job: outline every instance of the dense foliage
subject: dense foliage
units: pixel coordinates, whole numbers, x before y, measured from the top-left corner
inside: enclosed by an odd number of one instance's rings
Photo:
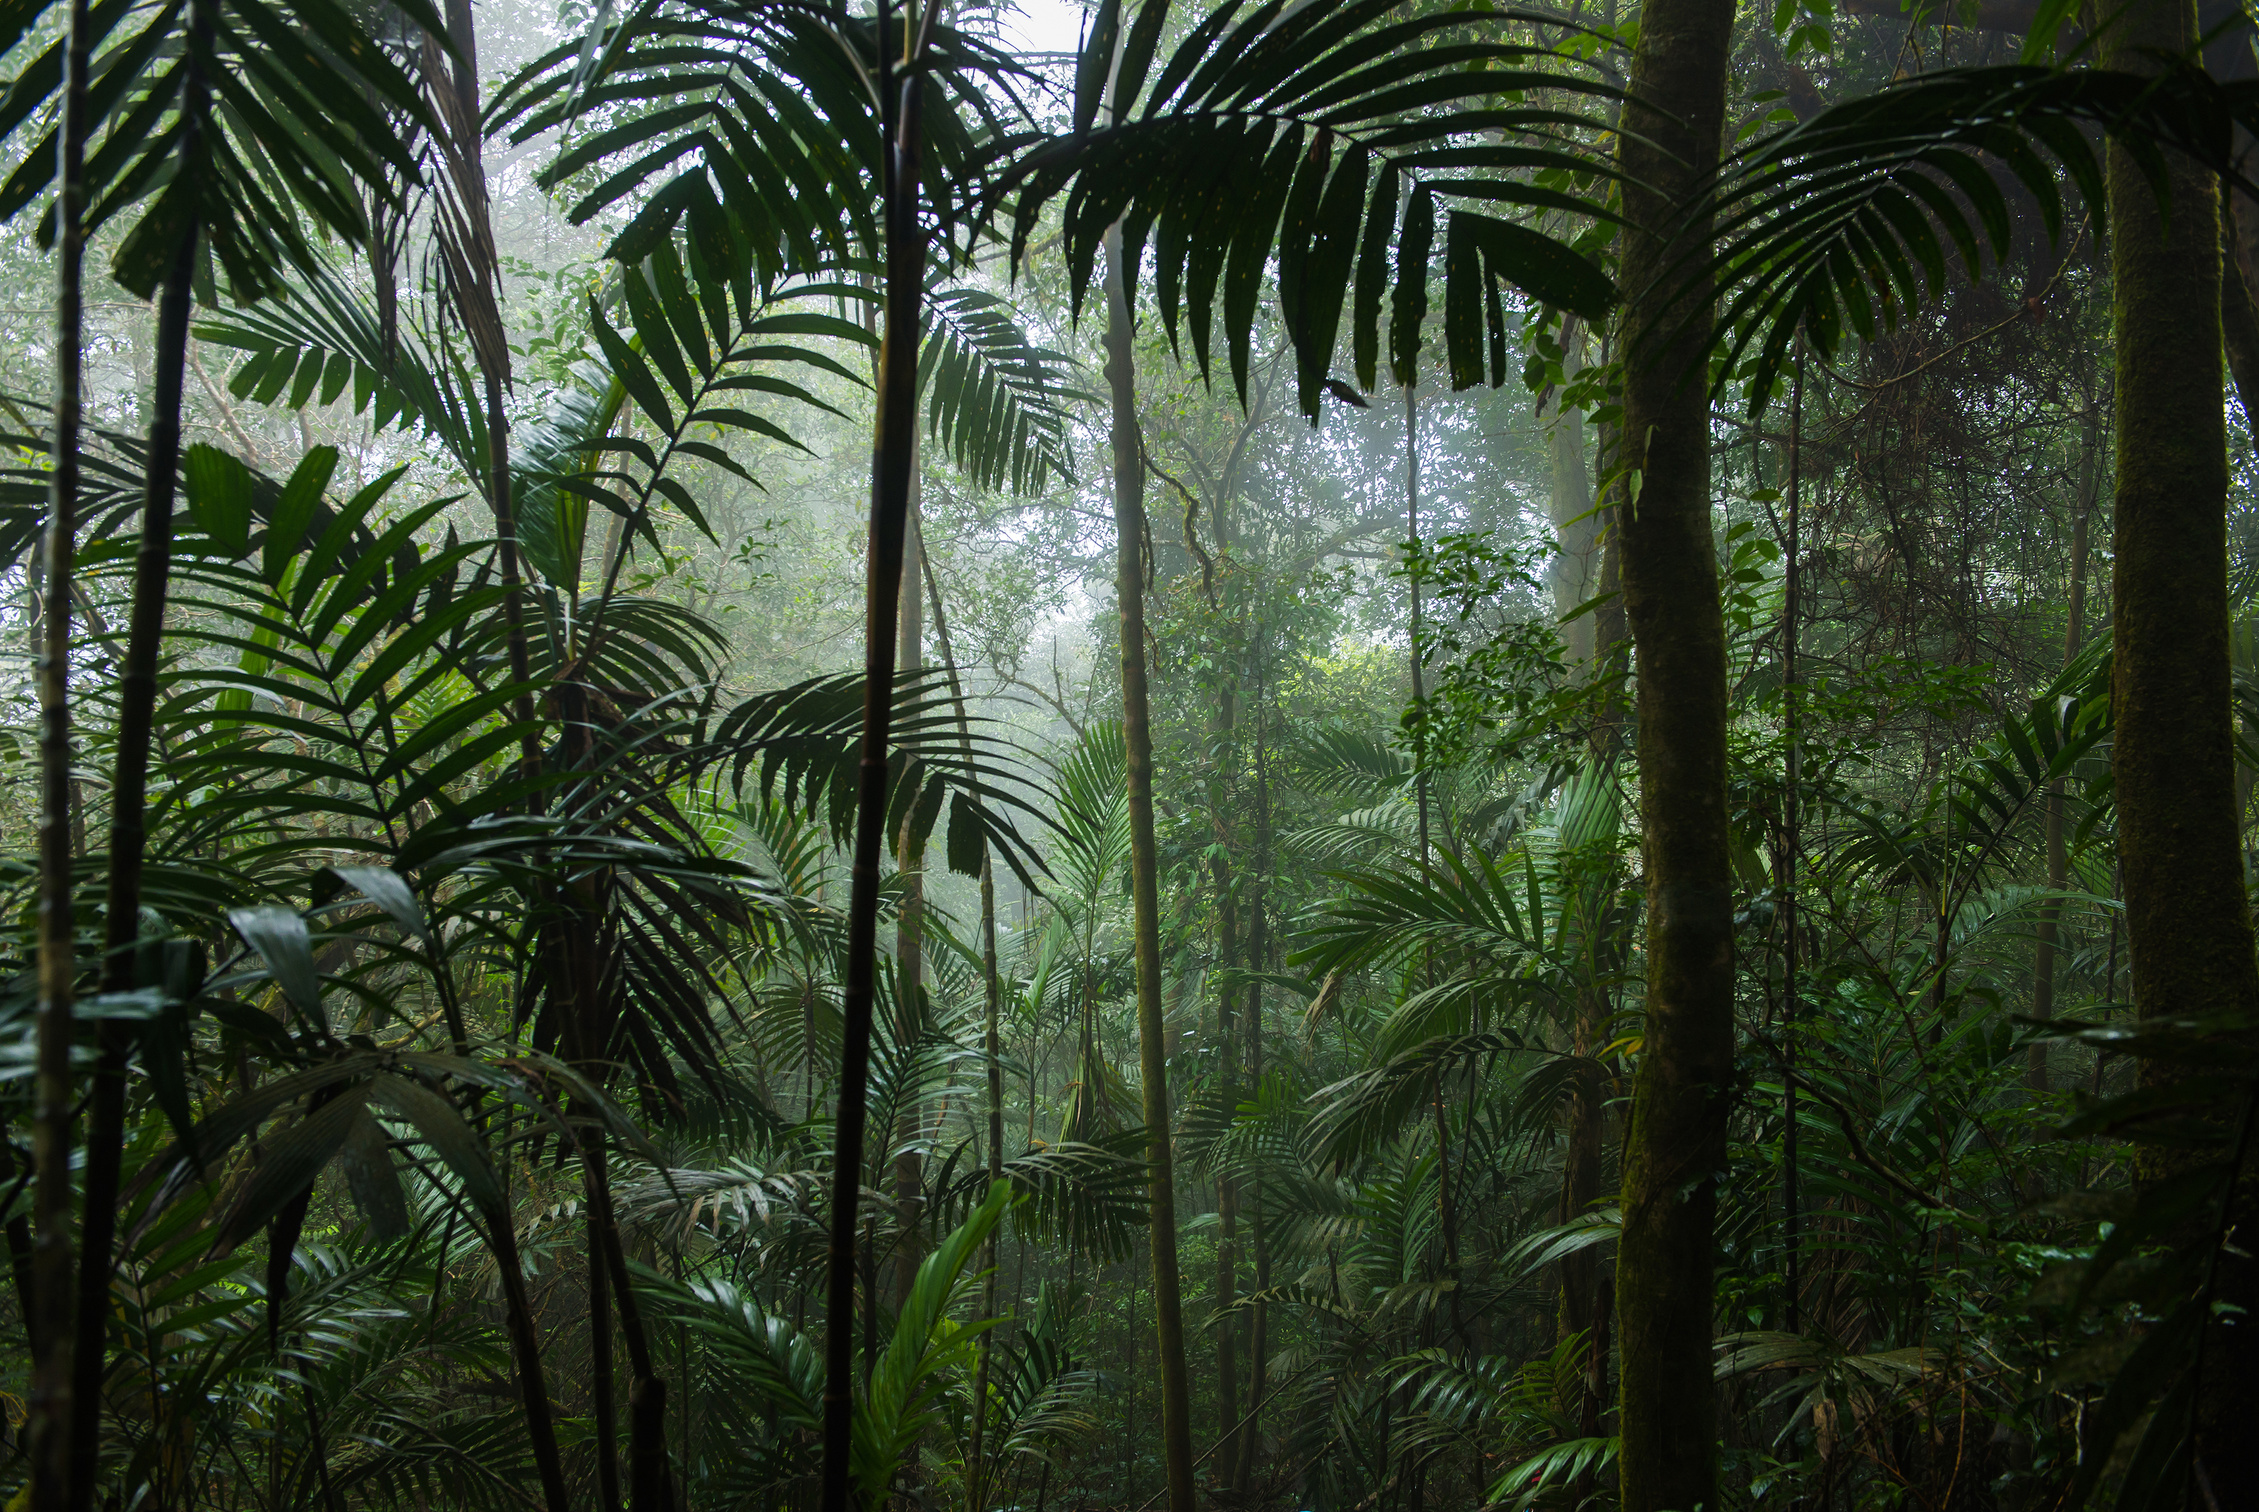
[[[2251,923],[2168,935],[2136,893],[2185,858],[2119,737],[2140,730],[2153,623],[2221,664],[2233,734],[2174,784],[2218,794],[2247,871],[2259,700],[2254,429],[2217,372],[2195,385],[2229,459],[2183,628],[2126,577],[2154,432],[2121,423],[2132,286],[2111,219],[2199,184],[2229,378],[2259,393],[2259,203],[2235,156],[2259,114],[2250,22],[2238,11],[2144,53],[2071,7],[1729,6],[1723,158],[1669,195],[1640,151],[1665,78],[1641,8],[1326,0],[1035,13],[759,0],[509,9],[313,0],[0,4],[4,630],[0,1016],[12,1162],[0,1335],[11,1507],[1155,1508],[1655,1508],[1643,1381],[1714,1409],[1713,1504],[1878,1508],[2237,1507],[2259,1492],[2227,1441],[2250,1392]],[[1715,898],[1674,871],[1698,749],[1670,709],[1703,697],[1716,713]],[[1691,568],[1700,618],[1664,614],[1655,524],[1695,482]],[[1720,1067],[1687,1051],[1686,929],[1724,987]],[[1694,1276],[1691,1365],[1617,1289]],[[1704,477],[1665,464],[1662,366],[1696,415]],[[2242,975],[2192,993],[2157,972],[2224,939]],[[1652,675],[1710,635],[1724,664],[1716,690]]]

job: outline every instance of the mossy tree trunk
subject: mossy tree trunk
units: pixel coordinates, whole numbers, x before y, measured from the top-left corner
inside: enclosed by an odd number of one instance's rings
[[[2219,198],[2212,174],[2170,156],[2165,204],[2131,155],[2113,148],[2107,166],[2114,296],[2116,416],[2113,623],[2114,778],[2133,1000],[2144,1021],[2259,1012],[2259,976],[2236,823],[2226,518],[2227,500]],[[2198,1459],[2223,1504],[2245,1499],[2259,1479],[2259,1449],[2248,1428],[2259,1407],[2259,1367],[2249,1329],[2231,1320],[2214,1325],[2197,1394]],[[2184,51],[2197,35],[2194,8],[2185,0],[2145,0],[2128,7],[2107,35],[2106,62],[2121,69],[2153,71],[2158,55]],[[2215,1300],[2248,1308],[2253,1304],[2254,1262],[2232,1252],[2221,1255]]]
[[[1647,898],[1646,1022],[1625,1143],[1617,1291],[1621,1386],[1621,1502],[1624,1512],[1684,1512],[1717,1505],[1715,1412],[1712,1381],[1713,1239],[1718,1174],[1724,1166],[1733,1069],[1733,910],[1726,782],[1727,663],[1710,503],[1709,424],[1704,356],[1714,323],[1707,289],[1683,290],[1686,266],[1706,258],[1711,226],[1687,215],[1718,156],[1734,8],[1730,0],[1651,0],[1643,12],[1621,138],[1628,231],[1621,274],[1627,305],[1622,446],[1629,476],[1620,513],[1622,591],[1636,666],[1636,730]]]

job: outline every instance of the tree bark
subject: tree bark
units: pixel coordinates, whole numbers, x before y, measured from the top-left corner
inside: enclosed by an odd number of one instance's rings
[[[2166,205],[2132,156],[2113,145],[2107,163],[2115,327],[2116,452],[2113,593],[2113,764],[2133,999],[2143,1021],[2259,1012],[2259,979],[2236,825],[2227,549],[2218,193],[2212,174],[2169,155]],[[2259,1446],[2247,1429],[2259,1407],[2259,1367],[2249,1327],[2211,1323],[2196,1416],[2198,1462],[2226,1500],[2235,1500],[2259,1482]],[[2196,35],[2194,8],[2183,0],[2154,0],[2127,9],[2106,34],[2106,62],[2123,70],[2154,71],[2158,55],[2182,52]],[[2254,1300],[2254,1263],[2230,1251],[2220,1256],[2216,1300],[2249,1308]],[[2245,1182],[2237,1206],[2248,1209],[2251,1183]],[[2168,1166],[2154,1162],[2145,1177],[2167,1175]],[[2175,1074],[2152,1062],[2151,1076]]]
[[[1108,326],[1105,338],[1110,396],[1122,688],[1131,834],[1131,869],[1143,1111],[1149,1145],[1149,1192],[1159,1382],[1168,1512],[1194,1512],[1195,1496],[1173,1181],[1172,1138],[1161,972],[1152,754],[1145,655],[1144,570],[1145,521],[1141,440],[1136,410],[1131,321],[1120,266],[1121,246],[1118,228],[1106,237]]]
[[[1620,1501],[1624,1512],[1684,1512],[1717,1505],[1715,1407],[1712,1381],[1713,1241],[1718,1175],[1724,1167],[1733,1074],[1734,939],[1726,780],[1727,661],[1711,515],[1706,354],[1715,319],[1708,287],[1683,288],[1686,265],[1706,262],[1712,227],[1683,208],[1698,202],[1719,151],[1734,8],[1730,0],[1651,0],[1643,12],[1620,140],[1628,223],[1621,283],[1628,291],[1622,446],[1630,469],[1620,520],[1623,590],[1636,667],[1636,716],[1648,916],[1646,1022],[1625,1146],[1617,1284],[1621,1387]]]

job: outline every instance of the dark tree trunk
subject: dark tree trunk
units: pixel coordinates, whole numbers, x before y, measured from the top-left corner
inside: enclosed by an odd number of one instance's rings
[[[923,847],[907,817],[897,842],[898,881],[902,888],[896,926],[897,1042],[906,1047],[920,1031],[924,949]],[[893,1257],[893,1299],[897,1316],[906,1304],[925,1249],[923,1163],[915,1145],[922,1134],[922,1109],[913,1103],[902,1110],[900,1127],[895,1131],[896,1154],[892,1172],[899,1233]],[[913,462],[905,535],[904,562],[898,591],[896,675],[921,670],[924,635],[923,550],[919,516],[920,486]]]
[[[111,797],[103,988],[111,993],[134,990],[147,833],[147,790],[170,567],[173,516],[180,454],[180,416],[198,235],[193,228],[181,239],[161,283],[140,537],[137,548],[125,654],[119,678],[119,709]],[[104,1023],[88,1101],[78,1282],[72,1351],[70,1508],[76,1512],[90,1506],[99,1453],[101,1388],[106,1366],[117,1203],[125,1139],[129,1040],[121,1024]],[[209,51],[214,25],[211,3],[202,0],[187,10],[188,72],[183,86],[180,160],[185,168],[203,158],[210,98],[199,60]]]
[[[34,1136],[34,1228],[27,1257],[13,1222],[9,1232],[34,1368],[27,1432],[33,1512],[59,1512],[76,1506],[73,1445],[74,1401],[73,1331],[46,1322],[73,1314],[72,1172],[74,995],[76,990],[69,673],[72,581],[82,413],[83,336],[84,160],[90,29],[87,0],[70,0],[58,140],[55,395],[50,509],[42,554],[45,565],[38,665],[41,777],[37,1072]]]
[[[2107,164],[2115,325],[2116,461],[2113,594],[2113,762],[2133,1001],[2145,1021],[2259,1013],[2259,977],[2236,823],[2226,516],[2228,489],[2224,432],[2218,191],[2212,175],[2175,156],[2164,159],[2169,188],[2164,206],[2134,157],[2113,146]],[[2196,1416],[2198,1461],[2223,1503],[2246,1499],[2259,1480],[2259,1447],[2248,1428],[2259,1408],[2259,1360],[2249,1327],[2222,1320],[2208,1331]],[[2185,50],[2195,35],[2195,10],[2183,0],[2153,0],[2126,9],[2106,35],[2106,61],[2122,69],[2153,71],[2158,56]],[[2259,1277],[2247,1253],[2220,1255],[2215,1301],[2251,1308]],[[2236,1202],[2247,1217],[2255,1194],[2247,1178]],[[2174,1167],[2153,1157],[2144,1178],[2164,1177]],[[2151,1075],[2179,1074],[2166,1063],[2152,1063]]]
[[[613,1339],[607,1265],[603,1257],[595,1203],[585,1204],[585,1251],[586,1307],[589,1329],[591,1414],[594,1421],[599,1505],[609,1512],[619,1512],[622,1505],[617,1452],[618,1435]]]
[[[899,106],[891,112],[884,194],[887,317],[880,358],[866,585],[866,665],[844,991],[841,1065],[836,1105],[833,1191],[827,1270],[821,1512],[850,1512],[859,1203],[868,1108],[869,1056],[876,982],[877,915],[886,837],[887,763],[895,669],[897,620],[914,452],[918,350],[925,257],[919,214],[920,148],[918,57],[912,56],[900,87]],[[891,104],[896,70],[883,47],[877,81],[881,100]],[[880,36],[888,36],[888,8],[881,5]]]
[[[1618,512],[1624,601],[1636,665],[1636,713],[1648,922],[1645,1038],[1625,1142],[1617,1290],[1621,1376],[1621,1505],[1628,1512],[1717,1506],[1715,1409],[1712,1381],[1713,1239],[1718,1173],[1724,1168],[1733,1074],[1733,907],[1726,782],[1727,662],[1711,514],[1709,426],[1705,355],[1714,321],[1707,287],[1682,290],[1686,264],[1707,259],[1711,227],[1682,208],[1697,202],[1719,150],[1734,8],[1730,0],[1651,0],[1643,12],[1621,135],[1627,230],[1621,280],[1627,291],[1622,459],[1638,490]]]

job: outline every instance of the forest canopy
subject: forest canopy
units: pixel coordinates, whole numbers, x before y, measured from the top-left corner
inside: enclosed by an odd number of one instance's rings
[[[2254,783],[2259,723],[2259,22],[2226,3],[2044,0],[1221,0],[637,0],[0,0],[0,1069],[13,1177],[0,1198],[0,1488],[12,1512],[536,1509],[540,1512],[1231,1512],[2228,1509],[2259,1504]]]

